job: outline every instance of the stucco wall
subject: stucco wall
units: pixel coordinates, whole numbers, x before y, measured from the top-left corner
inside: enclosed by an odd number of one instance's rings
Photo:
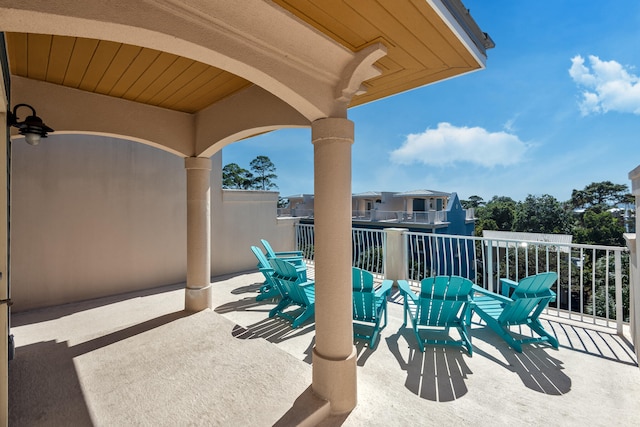
[[[52,135],[35,148],[20,140],[14,141],[12,155],[11,290],[15,311],[184,282],[186,277],[186,177],[183,158],[134,142],[98,136],[74,135]],[[293,228],[290,223],[284,224],[275,219],[277,192],[230,192],[220,190],[222,155],[213,156],[212,185],[212,275],[224,274],[255,268],[255,261],[248,247],[263,238],[269,239],[274,247],[290,247],[293,243]]]

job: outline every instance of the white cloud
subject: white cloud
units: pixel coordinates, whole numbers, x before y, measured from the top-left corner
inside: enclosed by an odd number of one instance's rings
[[[399,164],[421,163],[440,166],[457,162],[468,162],[487,167],[492,167],[498,165],[512,165],[520,162],[527,148],[526,144],[515,135],[505,132],[491,132],[479,127],[457,127],[445,122],[438,123],[437,129],[428,129],[422,133],[408,135],[400,148],[392,151],[390,157],[392,162]]]
[[[604,113],[611,111],[631,113],[640,115],[640,79],[616,61],[603,61],[592,55],[588,56],[590,68],[585,65],[585,61],[582,56],[578,55],[571,59],[572,65],[569,70],[570,75],[576,84],[584,88],[579,106],[582,114],[587,115],[591,113]]]

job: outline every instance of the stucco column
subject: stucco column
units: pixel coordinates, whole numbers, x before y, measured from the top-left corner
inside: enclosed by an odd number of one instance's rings
[[[211,249],[210,182],[211,162],[209,158],[192,157],[184,159],[187,176],[187,283],[185,293],[185,311],[200,311],[212,307],[210,275],[211,275]]]
[[[330,403],[332,414],[344,413],[353,409],[357,403],[356,364],[357,353],[353,344],[351,262],[351,146],[353,142],[354,130],[353,121],[341,118],[325,118],[312,123],[312,141],[314,145],[314,184],[315,206],[314,210],[315,234],[315,315],[316,343],[313,351],[312,388],[315,393]]]

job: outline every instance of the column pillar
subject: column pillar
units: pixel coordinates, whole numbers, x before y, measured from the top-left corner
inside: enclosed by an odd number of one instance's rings
[[[185,159],[185,165],[187,177],[187,281],[185,293],[185,311],[200,311],[212,307],[211,286],[210,280],[211,270],[211,247],[210,184],[211,158],[191,157]]]
[[[312,140],[314,147],[314,154],[315,290],[315,313],[316,343],[313,351],[312,388],[315,393],[329,402],[333,414],[345,413],[353,409],[357,403],[356,364],[357,354],[353,344],[351,262],[352,256],[351,239],[351,147],[354,135],[354,125],[350,120],[342,118],[327,118],[312,122]]]

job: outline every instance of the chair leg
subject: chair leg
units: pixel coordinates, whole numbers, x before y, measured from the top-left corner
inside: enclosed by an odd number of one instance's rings
[[[276,297],[280,296],[280,292],[276,289],[272,287],[273,288],[271,288],[256,296],[256,301],[260,301],[268,299],[276,298]]]
[[[292,326],[294,329],[298,327],[314,314],[314,309],[310,308],[312,307],[307,307],[300,316],[299,316],[293,321]]]
[[[270,318],[274,317],[277,313],[281,311],[291,303],[291,300],[288,298],[283,298],[269,313],[269,318]]]
[[[540,322],[536,319],[537,320],[533,320],[529,326],[537,333],[542,337],[546,337],[551,345],[555,348],[559,348],[559,343],[556,337],[551,334],[545,330]]]
[[[402,327],[405,327],[407,324],[407,315],[408,305],[405,299],[403,310],[403,322]]]
[[[462,340],[463,346],[467,349],[469,356],[472,356],[473,351],[472,346],[471,339],[471,335],[469,335],[464,323],[466,321],[463,319],[461,319],[461,324],[462,326],[458,328]]]
[[[519,353],[522,353],[522,347],[520,343],[512,337],[509,331],[506,327],[500,325],[499,330],[498,329],[494,329],[503,339],[506,342],[516,351]]]
[[[425,348],[424,343],[419,334],[419,331],[415,324],[413,329],[419,346],[421,352],[423,353],[425,352]]]

